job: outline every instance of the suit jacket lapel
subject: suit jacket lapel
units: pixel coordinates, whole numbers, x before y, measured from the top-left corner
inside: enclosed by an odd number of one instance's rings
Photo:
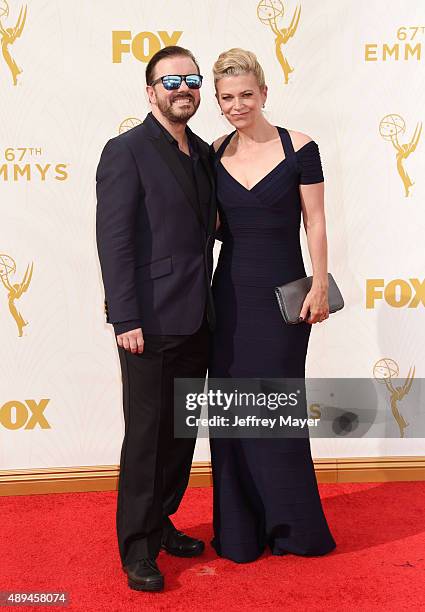
[[[209,151],[204,151],[204,148],[197,146],[200,161],[208,177],[211,189],[210,194],[209,212],[206,231],[208,235],[215,233],[217,208],[216,199],[216,195],[215,178],[210,158]],[[192,134],[194,133],[188,127],[189,132]]]

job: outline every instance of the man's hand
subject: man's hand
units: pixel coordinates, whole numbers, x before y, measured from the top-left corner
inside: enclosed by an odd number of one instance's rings
[[[131,330],[121,334],[117,335],[117,343],[119,346],[132,353],[143,353],[144,347],[144,340],[141,327],[136,329]]]

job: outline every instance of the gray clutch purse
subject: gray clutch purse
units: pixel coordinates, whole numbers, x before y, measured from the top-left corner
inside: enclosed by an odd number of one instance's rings
[[[294,324],[299,323],[299,315],[304,301],[307,294],[311,289],[313,276],[299,279],[275,288],[277,299],[281,313],[285,322],[289,324]],[[329,286],[328,291],[329,313],[333,313],[342,309],[344,305],[344,301],[340,291],[332,275],[328,273]]]

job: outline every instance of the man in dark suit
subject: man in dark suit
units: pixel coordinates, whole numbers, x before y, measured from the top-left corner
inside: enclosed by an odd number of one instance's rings
[[[163,49],[153,56],[146,68],[147,91],[152,109],[141,125],[109,141],[103,150],[97,172],[97,243],[104,285],[107,322],[112,323],[116,334],[122,374],[125,433],[121,454],[117,518],[117,530],[120,555],[129,586],[136,590],[158,591],[163,588],[164,580],[155,560],[161,548],[174,555],[185,557],[197,556],[204,551],[204,543],[177,530],[169,518],[177,509],[187,486],[195,443],[195,439],[175,439],[173,433],[173,378],[205,378],[210,330],[214,327],[214,313],[210,285],[216,212],[213,175],[209,164],[208,145],[185,125],[199,107],[201,79],[197,62],[190,51],[176,46]]]

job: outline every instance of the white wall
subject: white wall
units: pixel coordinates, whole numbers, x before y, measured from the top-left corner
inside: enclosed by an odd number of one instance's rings
[[[269,91],[265,112],[270,122],[307,133],[319,144],[325,176],[330,268],[346,298],[346,308],[312,331],[307,367],[308,376],[369,377],[377,360],[388,356],[398,364],[401,378],[415,364],[417,377],[423,376],[425,349],[424,303],[414,308],[392,306],[378,299],[374,308],[366,309],[366,279],[423,279],[425,218],[424,137],[403,164],[415,183],[408,198],[396,167],[395,148],[378,133],[381,119],[390,113],[400,115],[407,125],[398,142],[408,145],[418,123],[424,120],[424,32],[398,29],[425,24],[423,1],[381,0],[303,0],[299,27],[283,50],[294,70],[286,86],[274,49],[274,37],[269,27],[258,20],[256,0],[161,1],[111,0],[25,0],[29,11],[20,37],[8,49],[22,70],[15,87],[5,59],[0,57],[0,252],[13,258],[18,269],[7,277],[11,283],[20,283],[30,262],[35,267],[28,289],[15,303],[28,323],[21,338],[8,305],[7,289],[0,283],[0,406],[12,402],[49,400],[44,412],[51,429],[9,429],[7,425],[8,406],[0,414],[0,469],[118,463],[123,430],[119,365],[112,328],[104,323],[103,292],[95,242],[95,171],[102,147],[127,117],[143,118],[149,109],[144,90],[144,64],[129,53],[122,54],[122,63],[112,63],[112,31],[182,33],[177,43],[190,48],[198,58],[205,78],[202,105],[191,123],[192,129],[209,142],[229,130],[215,103],[211,74],[212,64],[221,51],[237,45],[255,51],[265,70]],[[312,440],[315,457],[422,454],[423,440]],[[31,176],[13,178],[13,162],[5,159],[8,147],[24,159],[17,161],[21,168],[30,163]],[[22,3],[9,1],[10,13],[0,19],[4,27],[15,27]],[[285,1],[285,16],[279,23],[287,28],[297,2]],[[383,46],[399,43],[399,57],[382,58]],[[194,459],[208,460],[208,442],[201,439]],[[404,56],[406,44],[421,46],[421,56]],[[51,164],[44,182],[36,165]],[[377,44],[368,51],[377,61],[365,61],[365,44]]]

